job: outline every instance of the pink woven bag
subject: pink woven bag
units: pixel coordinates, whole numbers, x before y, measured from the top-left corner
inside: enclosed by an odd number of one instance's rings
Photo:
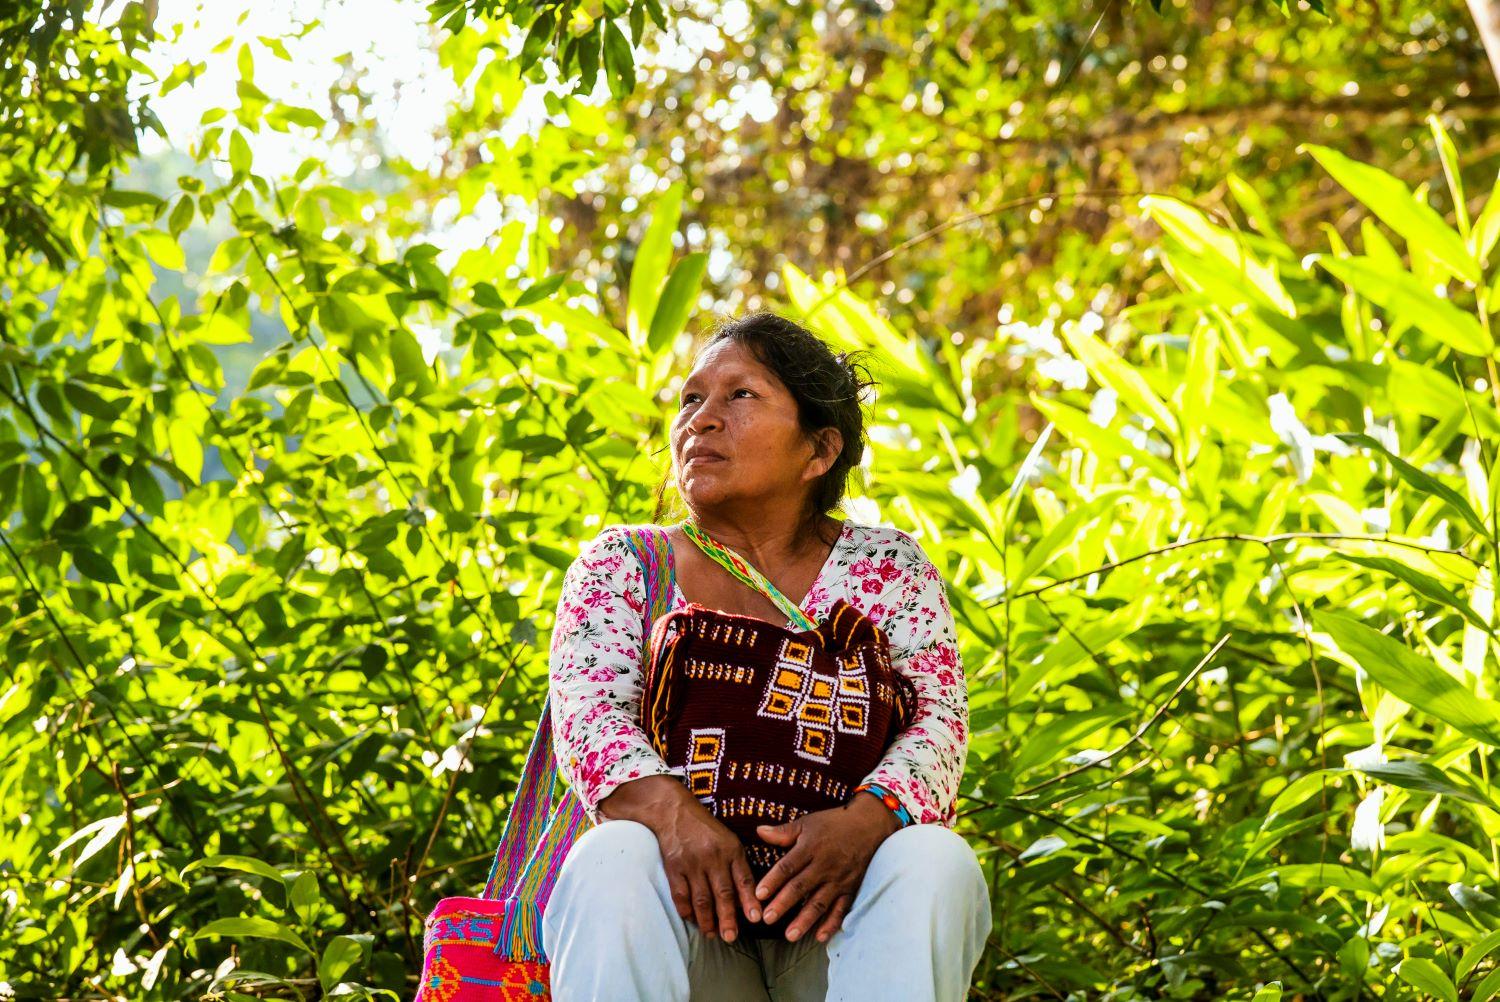
[[[545,701],[483,894],[479,897],[449,897],[440,900],[426,920],[424,931],[424,963],[415,1002],[534,1002],[551,999],[548,963],[541,940],[541,918],[566,854],[581,832],[590,826],[582,806],[570,788],[557,796],[558,773],[553,741],[549,698]],[[647,589],[645,637],[656,619],[665,613],[671,597],[666,531],[655,527],[630,528],[627,538],[643,568]]]

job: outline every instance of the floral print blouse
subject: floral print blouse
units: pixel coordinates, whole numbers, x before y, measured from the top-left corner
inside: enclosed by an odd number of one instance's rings
[[[847,521],[801,608],[817,623],[838,598],[844,598],[881,626],[889,637],[893,664],[913,681],[919,697],[915,717],[864,781],[881,784],[897,796],[915,823],[936,823],[951,828],[969,740],[967,687],[944,580],[913,537],[897,528]],[[598,803],[624,782],[658,774],[684,776],[682,768],[671,768],[649,743],[640,725],[646,595],[644,573],[626,537],[627,525],[609,525],[583,547],[565,574],[550,647],[549,678],[552,718],[559,771],[580,800],[591,823],[599,824]],[[668,611],[688,604],[674,580]]]

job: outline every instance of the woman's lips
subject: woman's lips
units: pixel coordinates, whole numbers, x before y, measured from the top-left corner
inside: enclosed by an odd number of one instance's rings
[[[698,455],[691,458],[686,461],[687,465],[698,463],[707,463],[724,461],[725,457],[720,456]]]

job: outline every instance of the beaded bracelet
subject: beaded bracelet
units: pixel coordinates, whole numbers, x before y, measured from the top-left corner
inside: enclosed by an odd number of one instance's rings
[[[880,784],[872,782],[865,782],[856,787],[854,792],[866,791],[878,797],[884,805],[892,811],[897,817],[901,827],[905,827],[913,823],[914,819],[895,794],[888,788]]]

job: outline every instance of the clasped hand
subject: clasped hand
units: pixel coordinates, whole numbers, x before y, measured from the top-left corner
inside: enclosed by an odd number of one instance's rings
[[[839,929],[877,848],[899,825],[892,814],[873,797],[856,797],[851,804],[807,814],[782,825],[759,825],[758,834],[768,843],[788,850],[756,885],[742,844],[733,833],[698,803],[662,824],[657,832],[674,903],[681,917],[696,924],[706,937],[733,941],[738,934],[738,909],[751,921],[774,922],[800,905],[800,910],[786,930],[787,941],[796,941],[815,927],[818,940],[824,943]]]

